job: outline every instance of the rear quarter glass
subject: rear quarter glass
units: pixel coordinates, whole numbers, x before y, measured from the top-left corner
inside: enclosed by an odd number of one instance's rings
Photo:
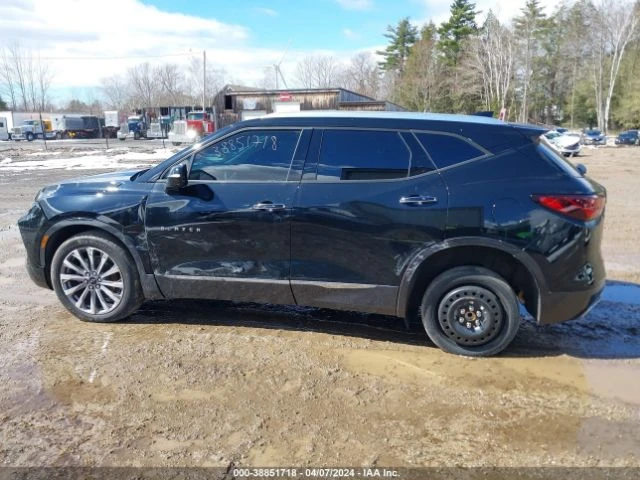
[[[545,160],[553,165],[563,172],[573,177],[579,178],[583,176],[572,163],[563,156],[558,154],[550,148],[539,141],[536,147],[537,153]]]

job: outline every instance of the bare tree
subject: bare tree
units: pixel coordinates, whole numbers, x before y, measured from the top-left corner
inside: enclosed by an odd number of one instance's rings
[[[10,57],[6,48],[2,48],[0,52],[0,84],[3,88],[3,92],[8,96],[10,108],[15,109],[17,104],[17,86],[15,83],[15,79],[13,71],[13,62],[11,62]]]
[[[377,63],[374,59],[372,54],[368,52],[361,52],[354,55],[351,59],[347,67],[340,72],[340,84],[346,88],[367,96],[374,98],[378,97],[380,86],[380,71]]]
[[[164,105],[180,105],[183,95],[182,86],[183,88],[183,75],[178,65],[172,64],[164,64],[156,67],[156,76],[160,84],[161,91],[160,98],[160,102]]]
[[[510,89],[514,63],[514,40],[512,34],[507,28],[500,24],[496,16],[490,11],[479,35],[471,40],[470,45],[471,49],[470,64],[482,81],[482,99],[487,110],[498,110],[507,107],[507,99]]]
[[[6,92],[9,96],[12,108],[21,108],[26,111],[42,111],[49,102],[48,96],[53,76],[52,71],[48,63],[44,62],[39,55],[35,55],[30,49],[24,49],[19,43],[15,43],[10,46],[3,48],[0,58],[0,78]]]
[[[154,75],[155,72],[150,63],[146,62],[128,69],[127,78],[131,91],[132,98],[138,107],[151,107],[156,105],[156,100],[159,92],[158,83]]]
[[[199,57],[193,57],[187,69],[187,87],[185,92],[193,105],[199,105],[202,101],[203,84],[204,80],[203,71],[203,59]],[[215,95],[221,90],[224,85],[226,74],[225,69],[218,69],[214,68],[208,64],[206,75],[206,92],[207,98],[205,108],[213,104]]]
[[[128,86],[124,78],[118,75],[100,79],[102,96],[110,108],[121,109],[126,108],[130,95],[129,96]]]
[[[340,73],[340,69],[334,57],[328,56],[308,56],[299,61],[296,67],[296,80],[305,88],[325,88],[334,87]]]
[[[628,44],[637,35],[638,19],[639,14],[637,5],[625,0],[602,0],[597,4],[593,5],[593,15],[591,20],[592,30],[591,39],[593,87],[595,91],[597,119],[599,128],[607,132],[609,124],[611,101],[621,62]]]

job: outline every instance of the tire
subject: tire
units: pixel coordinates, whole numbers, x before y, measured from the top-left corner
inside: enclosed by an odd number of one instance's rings
[[[134,135],[134,140],[139,140],[140,138],[140,134],[139,132],[135,132]]]
[[[181,144],[181,142],[173,142],[171,143],[175,146],[180,146]]]
[[[72,237],[62,243],[53,256],[51,267],[51,283],[61,303],[74,315],[84,321],[93,322],[113,322],[126,318],[136,311],[144,299],[135,263],[127,251],[102,232],[95,230],[82,233]]]
[[[62,140],[63,136],[62,132],[57,131],[55,136],[56,140]]]
[[[33,133],[29,132],[27,132],[26,135],[26,139],[29,143],[30,142],[34,140],[34,136]]]
[[[124,137],[120,137],[119,140],[121,141],[125,141],[126,138]]]
[[[516,335],[520,325],[520,315],[517,297],[506,281],[494,272],[486,268],[474,266],[454,267],[436,277],[429,285],[424,294],[421,309],[422,322],[428,336],[438,347],[449,353],[466,356],[481,357],[494,355],[504,350],[512,341]]]

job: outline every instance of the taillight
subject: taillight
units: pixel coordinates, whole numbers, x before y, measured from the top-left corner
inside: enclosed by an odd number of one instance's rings
[[[599,217],[602,213],[607,199],[603,196],[597,195],[533,195],[532,199],[539,204],[553,211],[581,221],[588,221]]]

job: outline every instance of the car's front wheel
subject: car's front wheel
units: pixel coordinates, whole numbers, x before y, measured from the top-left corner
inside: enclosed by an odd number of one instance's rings
[[[517,297],[507,282],[493,271],[477,266],[454,267],[437,276],[429,285],[423,297],[421,309],[422,322],[429,338],[440,348],[450,353],[475,357],[495,355],[505,349],[516,336],[520,323],[520,315]]]
[[[139,278],[133,260],[126,250],[108,236],[99,231],[90,231],[72,237],[61,244],[53,256],[51,268],[51,279],[53,287],[61,303],[73,314],[84,321],[97,322],[113,322],[127,317],[137,310],[143,299]]]

